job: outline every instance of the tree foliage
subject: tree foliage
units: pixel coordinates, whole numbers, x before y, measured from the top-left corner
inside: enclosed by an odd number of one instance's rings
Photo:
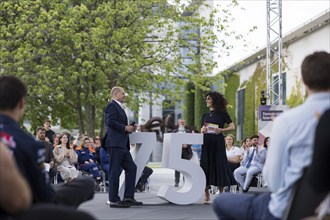
[[[224,94],[226,99],[228,103],[227,110],[227,111],[236,127],[237,126],[236,113],[236,93],[239,86],[239,74],[235,73],[234,73],[229,76],[227,76],[225,81],[226,83],[225,92]],[[236,136],[236,132],[234,131],[232,131],[228,132],[232,134],[235,136]]]
[[[296,76],[295,78],[295,84],[292,89],[291,95],[290,96],[286,101],[287,106],[291,108],[295,107],[303,103],[306,97],[305,96],[301,90],[302,86],[302,82]]]
[[[266,90],[266,81],[265,66],[264,66],[260,63],[258,63],[254,72],[250,79],[246,84],[245,97],[245,101],[244,124],[244,137],[249,137],[255,134],[258,134],[258,120],[257,113],[260,103],[261,94],[260,93],[261,90]]]
[[[185,89],[186,92],[184,98],[184,118],[186,122],[187,125],[194,125],[194,119],[195,101],[195,87],[193,83],[187,83]]]
[[[212,53],[213,46],[218,40],[215,34],[215,29],[225,33],[226,20],[216,19],[215,12],[212,8],[208,18],[199,15],[197,10],[204,1],[200,1],[196,4],[191,4],[187,8],[178,1],[173,1],[169,5],[166,0],[143,0],[139,1],[121,0],[100,0],[96,1],[88,0],[3,0],[0,4],[0,15],[1,75],[15,75],[22,79],[28,86],[29,93],[26,119],[31,120],[33,128],[42,124],[43,120],[49,116],[67,129],[78,128],[82,132],[93,136],[95,129],[103,128],[103,109],[109,100],[110,89],[115,85],[123,86],[130,95],[128,102],[132,109],[136,111],[140,103],[146,102],[135,95],[149,92],[160,95],[166,94],[176,100],[179,96],[179,90],[187,82],[198,82],[211,73],[216,63],[209,57],[203,57],[201,51],[205,54]],[[194,61],[189,64],[182,62],[182,55],[179,48],[188,48],[187,53]],[[223,48],[229,48],[222,38]],[[184,12],[188,12],[189,16],[184,16]],[[188,30],[194,30],[198,27],[198,32]]]

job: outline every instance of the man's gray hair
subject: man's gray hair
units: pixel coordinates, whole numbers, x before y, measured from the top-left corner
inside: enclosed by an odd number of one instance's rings
[[[122,91],[124,89],[122,87],[116,86],[112,88],[110,94],[113,99],[114,97],[117,93]]]

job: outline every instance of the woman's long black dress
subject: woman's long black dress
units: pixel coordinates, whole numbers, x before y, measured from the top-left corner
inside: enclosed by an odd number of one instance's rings
[[[211,185],[223,187],[228,186],[232,184],[233,174],[231,173],[226,154],[225,144],[224,137],[222,133],[218,134],[212,134],[204,133],[200,165],[204,172],[206,177],[206,185]],[[217,124],[220,128],[224,128],[224,124],[230,124],[232,121],[228,113],[226,112],[211,112],[209,113],[205,113],[202,118],[202,125],[208,123]]]

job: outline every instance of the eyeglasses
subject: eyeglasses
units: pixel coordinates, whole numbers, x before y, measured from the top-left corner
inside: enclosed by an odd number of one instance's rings
[[[96,136],[95,140],[99,140],[101,138],[97,137]]]

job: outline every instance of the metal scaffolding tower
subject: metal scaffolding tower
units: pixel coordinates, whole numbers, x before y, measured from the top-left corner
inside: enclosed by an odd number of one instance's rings
[[[267,93],[268,97],[267,104],[274,105],[279,105],[283,104],[282,95],[282,80],[281,76],[282,70],[282,0],[267,0],[267,49],[266,56],[267,62],[266,66],[267,82]]]

